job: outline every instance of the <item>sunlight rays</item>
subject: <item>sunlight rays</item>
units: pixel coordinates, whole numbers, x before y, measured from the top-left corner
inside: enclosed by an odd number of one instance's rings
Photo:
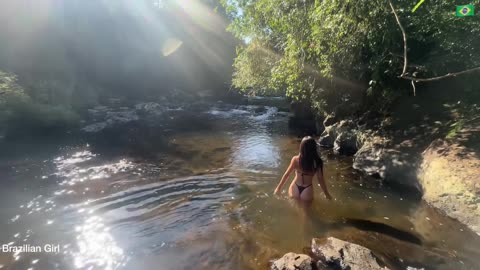
[[[162,48],[162,52],[163,56],[168,56],[173,53],[182,46],[183,42],[177,39],[173,38],[168,38],[164,43]]]
[[[331,80],[332,81],[340,86],[347,87],[354,89],[363,89],[363,85],[360,83],[345,79],[337,76],[332,76],[330,79],[322,75],[318,68],[311,64],[306,61],[302,63],[304,72],[310,73],[316,80],[325,81]],[[281,60],[283,56],[279,53],[274,51],[271,49],[261,45],[257,43],[255,44],[250,44],[247,46],[256,46],[253,48],[262,52],[275,59],[277,62]]]

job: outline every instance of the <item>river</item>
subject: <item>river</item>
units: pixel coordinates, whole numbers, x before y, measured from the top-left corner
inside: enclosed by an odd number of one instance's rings
[[[291,251],[301,253],[314,237],[327,236],[357,227],[351,220],[366,220],[404,231],[420,240],[415,246],[429,254],[440,254],[444,261],[427,256],[417,258],[404,249],[378,243],[378,249],[396,249],[399,263],[405,267],[410,261],[428,269],[479,269],[480,238],[459,223],[444,216],[415,198],[391,190],[372,179],[368,179],[351,169],[352,158],[335,155],[328,150],[322,150],[325,167],[325,177],[334,200],[327,201],[316,185],[315,203],[305,212],[285,195],[273,196],[272,192],[293,155],[297,152],[300,138],[288,129],[288,115],[272,107],[252,106],[217,106],[213,104],[187,121],[165,127],[165,134],[161,135],[150,134],[147,141],[101,146],[94,142],[95,137],[67,142],[51,140],[47,142],[2,142],[0,162],[1,189],[0,230],[0,244],[42,246],[47,244],[58,245],[59,252],[26,253],[0,252],[0,265],[6,269],[267,269],[270,260]],[[367,224],[353,230],[372,231]]]

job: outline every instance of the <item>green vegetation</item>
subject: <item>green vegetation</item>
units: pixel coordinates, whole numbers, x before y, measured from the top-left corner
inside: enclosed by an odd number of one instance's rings
[[[32,2],[27,5],[21,1],[0,1],[0,8],[0,107],[0,137],[6,133],[16,137],[19,132],[29,135],[39,129],[51,131],[75,125],[86,108],[105,103],[113,98],[130,102],[145,101],[155,101],[170,95],[175,91],[189,94],[194,97],[207,89],[211,95],[227,93],[228,84],[231,80],[233,58],[235,54],[236,39],[226,31],[225,11],[220,8],[213,12],[219,1],[203,0],[193,1],[194,9],[180,1],[166,0],[115,0],[95,1],[73,0],[66,1],[46,0]],[[172,42],[182,46],[172,47]]]
[[[401,78],[404,62],[404,44],[400,28],[387,0],[336,0],[332,1],[308,0],[224,0],[223,4],[232,20],[229,30],[239,38],[248,41],[238,49],[234,67],[234,85],[247,93],[285,92],[292,100],[307,101],[320,113],[327,113],[347,107],[346,113],[368,110],[384,111],[399,97],[412,94],[411,80]],[[408,64],[404,77],[423,78],[435,77],[480,66],[480,32],[480,18],[476,16],[467,18],[455,17],[455,3],[441,0],[425,2],[415,13],[411,12],[414,2],[396,0],[392,2],[407,35],[408,51]],[[458,89],[474,87],[478,82],[456,77]],[[427,82],[418,82],[416,87],[419,92]],[[471,3],[478,6],[478,0]]]
[[[446,136],[447,139],[452,138],[462,129],[465,123],[465,121],[463,120],[458,120],[460,121],[454,123],[449,127],[453,127],[452,128],[448,133]]]
[[[57,100],[51,100],[47,97],[58,98],[66,94],[60,90],[59,93],[50,93],[56,88],[50,87],[44,88],[40,87],[36,88],[26,89],[18,83],[16,75],[0,71],[0,127],[5,127],[8,134],[12,136],[21,135],[28,135],[31,130],[44,131],[51,132],[58,128],[67,128],[76,125],[79,119],[78,116],[66,102],[61,102]],[[43,84],[38,85],[43,87]]]

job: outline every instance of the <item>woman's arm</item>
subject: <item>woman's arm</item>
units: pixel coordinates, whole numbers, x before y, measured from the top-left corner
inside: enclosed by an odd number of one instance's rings
[[[323,169],[321,168],[319,168],[317,174],[318,181],[322,190],[324,193],[327,199],[331,200],[332,199],[331,196],[328,191],[325,181],[323,173]]]
[[[295,168],[295,158],[294,156],[291,160],[290,164],[286,171],[282,177],[274,192],[274,194],[279,194],[283,187],[283,186],[289,177],[292,172]]]

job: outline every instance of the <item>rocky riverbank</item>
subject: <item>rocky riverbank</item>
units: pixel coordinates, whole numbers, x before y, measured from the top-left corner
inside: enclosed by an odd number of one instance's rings
[[[408,194],[415,194],[420,196],[428,203],[439,209],[449,216],[465,224],[476,233],[480,235],[480,164],[479,153],[480,143],[478,124],[471,123],[458,131],[456,136],[452,136],[448,139],[440,139],[442,126],[447,124],[437,121],[437,126],[433,125],[411,126],[407,129],[402,130],[392,125],[390,118],[386,118],[381,121],[350,120],[338,120],[333,116],[327,116],[323,124],[325,129],[318,142],[322,147],[333,148],[335,153],[354,156],[353,168],[382,181],[382,182]]]
[[[480,160],[475,152],[457,143],[451,142],[444,140],[435,140],[423,153],[423,160],[421,168],[418,172],[418,179],[423,191],[423,199],[435,207],[441,210],[449,216],[456,219],[465,224],[480,236]]]

